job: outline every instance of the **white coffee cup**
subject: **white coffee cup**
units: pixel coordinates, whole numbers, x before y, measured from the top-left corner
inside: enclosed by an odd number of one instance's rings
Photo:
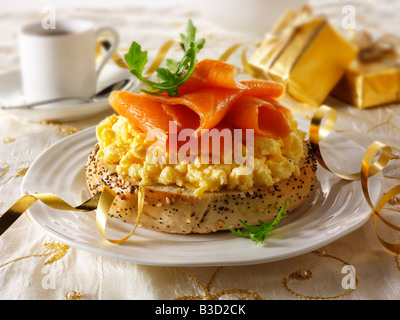
[[[57,21],[55,29],[45,29],[39,21],[25,25],[20,29],[19,36],[20,61],[22,85],[24,98],[28,102],[32,102],[56,98],[71,97],[88,98],[95,94],[98,76],[105,64],[116,50],[119,40],[118,34],[112,27],[104,27],[96,28],[91,22],[82,20],[71,20],[67,21]],[[100,62],[96,64],[96,44],[100,36],[105,33],[113,35],[113,40],[111,46]]]

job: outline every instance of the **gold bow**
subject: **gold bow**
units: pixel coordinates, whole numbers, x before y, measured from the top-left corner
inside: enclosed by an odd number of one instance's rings
[[[359,48],[358,59],[363,62],[369,62],[381,60],[388,57],[390,61],[397,56],[396,49],[400,44],[400,39],[398,36],[391,34],[385,34],[381,36],[381,37],[374,41],[370,33],[364,30],[353,34],[352,39],[353,43]]]

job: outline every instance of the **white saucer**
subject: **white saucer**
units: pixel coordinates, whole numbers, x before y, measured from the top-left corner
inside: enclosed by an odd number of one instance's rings
[[[0,113],[3,112],[26,118],[32,121],[73,121],[85,119],[98,113],[103,112],[110,108],[108,100],[86,103],[72,101],[55,103],[36,107],[29,109],[14,109],[0,110]],[[5,105],[19,105],[25,103],[22,89],[22,85],[21,81],[20,70],[18,69],[0,74],[0,104]],[[129,71],[118,67],[112,64],[109,64],[105,66],[100,75],[97,87],[98,91],[110,84],[120,80],[133,77]],[[137,84],[136,82],[131,90],[133,90]]]

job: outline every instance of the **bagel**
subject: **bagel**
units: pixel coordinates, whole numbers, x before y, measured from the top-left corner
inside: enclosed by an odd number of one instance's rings
[[[180,234],[189,234],[193,233],[202,234],[243,227],[239,220],[251,225],[257,225],[260,221],[267,222],[274,219],[286,200],[290,199],[286,207],[286,213],[292,212],[303,204],[313,189],[316,178],[316,162],[311,146],[303,140],[304,157],[298,163],[299,175],[293,175],[270,186],[256,186],[244,191],[224,189],[205,193],[200,196],[195,195],[194,191],[188,188],[174,185],[150,185],[144,186],[144,202],[143,211],[140,221],[140,226],[146,228],[162,232]],[[115,191],[117,195],[108,216],[117,218],[129,223],[136,223],[138,207],[138,195],[139,183],[126,176],[117,173],[116,166],[106,163],[99,155],[99,145],[97,144],[92,150],[88,158],[86,169],[86,178],[88,188],[93,195],[100,191],[106,186]]]

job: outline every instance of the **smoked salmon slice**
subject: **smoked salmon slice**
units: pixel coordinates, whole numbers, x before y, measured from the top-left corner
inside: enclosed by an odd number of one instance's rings
[[[161,103],[168,114],[174,118],[178,119],[178,123],[180,123],[181,129],[188,128],[194,128],[198,136],[202,129],[211,129],[214,127],[223,119],[227,112],[243,94],[243,91],[235,89],[228,89],[211,87],[197,90],[179,97],[162,96],[152,95],[148,97],[149,100]],[[185,108],[189,108],[192,112],[188,112],[192,115],[191,120],[185,123],[181,113],[186,113]],[[191,127],[196,118],[196,114],[198,124],[197,128]]]
[[[157,139],[166,140],[169,126],[169,122],[174,120],[167,114],[165,112],[161,104],[151,100],[144,94],[136,94],[124,91],[112,91],[109,97],[109,102],[113,108],[117,113],[131,121],[134,125],[145,133]]]
[[[226,63],[220,60],[205,59],[197,63],[194,71],[190,78],[178,89],[178,94],[183,95],[203,88],[210,87],[214,87],[232,89],[246,89],[246,86],[240,83],[235,81],[235,77],[236,69],[233,65]]]
[[[249,95],[259,97],[267,97],[275,99],[280,98],[284,94],[285,88],[283,85],[277,82],[265,80],[247,80],[239,82],[247,88],[246,95]]]
[[[153,95],[145,93],[119,92],[112,92],[109,99],[110,104],[117,113],[127,118],[136,126],[144,132],[166,141],[168,138],[170,121],[174,121],[177,125],[178,131],[186,128],[195,130],[196,136],[200,135],[202,129],[211,129],[222,125],[227,128],[248,129],[254,129],[254,134],[275,139],[284,137],[292,131],[288,118],[290,111],[279,104],[276,100],[284,94],[284,85],[271,81],[261,80],[235,81],[235,67],[222,61],[207,59],[198,62],[192,76],[179,89],[179,96],[175,97],[164,95]]]
[[[283,94],[285,89],[283,85],[277,82],[265,80],[248,80],[237,82],[235,79],[236,68],[232,65],[220,60],[205,59],[197,63],[194,72],[187,82],[184,83],[178,90],[179,95],[183,95],[206,87],[215,87],[231,89],[240,89],[247,90],[249,95],[256,96],[268,96],[275,99],[281,97]]]
[[[238,99],[238,100],[226,115],[223,121],[235,128],[244,129],[253,129],[255,135],[276,139],[286,137],[291,131],[289,121],[285,113],[275,106],[270,101],[256,97],[245,95]]]

